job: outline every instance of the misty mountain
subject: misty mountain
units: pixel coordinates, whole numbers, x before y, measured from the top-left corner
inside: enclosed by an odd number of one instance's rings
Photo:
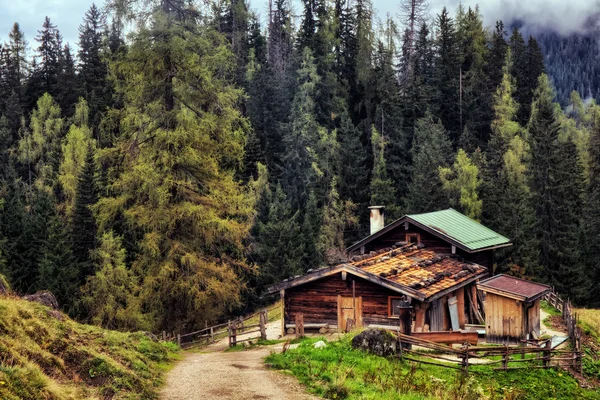
[[[564,107],[569,106],[571,91],[576,91],[586,100],[600,100],[600,28],[588,22],[585,27],[578,32],[566,33],[560,33],[549,26],[531,25],[524,21],[515,21],[508,26],[515,26],[520,29],[524,37],[532,36],[536,38],[543,52],[546,70],[550,76],[555,87],[558,102]]]

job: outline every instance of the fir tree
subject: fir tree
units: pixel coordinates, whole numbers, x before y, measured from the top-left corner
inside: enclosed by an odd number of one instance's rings
[[[586,187],[585,198],[585,206],[584,210],[586,217],[583,225],[585,237],[584,247],[585,251],[584,254],[586,265],[588,278],[592,283],[592,287],[589,293],[596,293],[600,279],[600,269],[597,262],[600,257],[600,150],[600,114],[596,113],[589,148],[590,152],[589,173],[589,179]],[[596,296],[590,295],[588,299],[588,304],[592,307],[597,307],[600,302]]]

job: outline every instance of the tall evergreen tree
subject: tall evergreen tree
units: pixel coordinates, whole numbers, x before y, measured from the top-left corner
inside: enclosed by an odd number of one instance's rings
[[[105,17],[95,4],[92,5],[85,15],[82,23],[79,28],[79,50],[78,54],[79,62],[78,68],[81,85],[82,94],[89,103],[91,119],[91,126],[96,127],[100,121],[101,117],[110,103],[112,90],[109,82],[107,78],[108,71],[105,58],[107,58],[105,40],[107,33]]]
[[[79,264],[77,278],[79,283],[83,284],[87,276],[91,275],[93,271],[91,263],[91,253],[95,249],[96,241],[96,223],[91,208],[98,200],[98,191],[96,179],[96,169],[95,151],[92,142],[89,142],[86,149],[85,160],[78,175],[77,187],[70,224],[70,230],[73,255]]]
[[[385,155],[385,148],[386,144],[385,139],[377,130],[375,127],[372,127],[372,135],[371,139],[373,148],[374,162],[373,170],[371,176],[370,188],[371,196],[370,205],[386,206],[386,212],[392,219],[396,219],[400,217],[400,210],[396,203],[396,195],[394,182],[388,178]]]
[[[39,43],[36,56],[37,60],[34,68],[32,68],[32,77],[28,80],[27,95],[27,109],[32,108],[39,97],[46,93],[55,96],[61,68],[60,64],[61,52],[62,52],[60,35],[56,26],[51,21],[49,17],[45,17],[42,27],[35,39]]]
[[[452,153],[452,148],[447,134],[442,124],[433,117],[430,113],[426,113],[425,117],[417,121],[414,140],[413,139],[412,154],[413,164],[411,174],[412,180],[409,184],[405,207],[407,213],[425,212],[447,208],[449,204],[449,199],[443,188],[439,173],[439,168],[448,166]]]
[[[575,145],[570,139],[565,143],[559,142],[559,133],[560,127],[557,121],[555,106],[552,101],[554,97],[548,77],[544,74],[539,79],[532,108],[532,115],[529,127],[529,138],[531,146],[531,155],[529,169],[537,220],[536,233],[540,243],[540,265],[542,269],[542,277],[554,286],[559,293],[563,293],[577,302],[585,298],[587,281],[585,277],[580,253],[581,233],[581,198],[583,186],[583,174]]]
[[[586,268],[588,278],[592,283],[592,287],[589,293],[596,293],[600,280],[600,268],[597,262],[600,257],[600,149],[600,114],[596,113],[589,148],[590,152],[589,173],[589,179],[586,187],[585,200],[585,204],[584,235],[585,239],[584,243]],[[588,299],[588,304],[592,307],[598,307],[600,300],[594,295],[590,295]]]

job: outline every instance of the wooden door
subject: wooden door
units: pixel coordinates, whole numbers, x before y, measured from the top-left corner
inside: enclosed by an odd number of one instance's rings
[[[340,295],[338,295],[338,328],[340,332],[346,332],[348,318],[354,321],[354,327],[358,328],[362,327],[362,297],[343,297]]]

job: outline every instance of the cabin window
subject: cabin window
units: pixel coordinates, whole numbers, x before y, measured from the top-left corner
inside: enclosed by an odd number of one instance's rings
[[[399,308],[402,304],[402,303],[407,301],[401,297],[396,297],[390,296],[388,299],[388,313],[389,317],[398,318],[399,316]]]
[[[406,242],[412,244],[420,244],[420,234],[418,233],[407,233],[406,236]]]

